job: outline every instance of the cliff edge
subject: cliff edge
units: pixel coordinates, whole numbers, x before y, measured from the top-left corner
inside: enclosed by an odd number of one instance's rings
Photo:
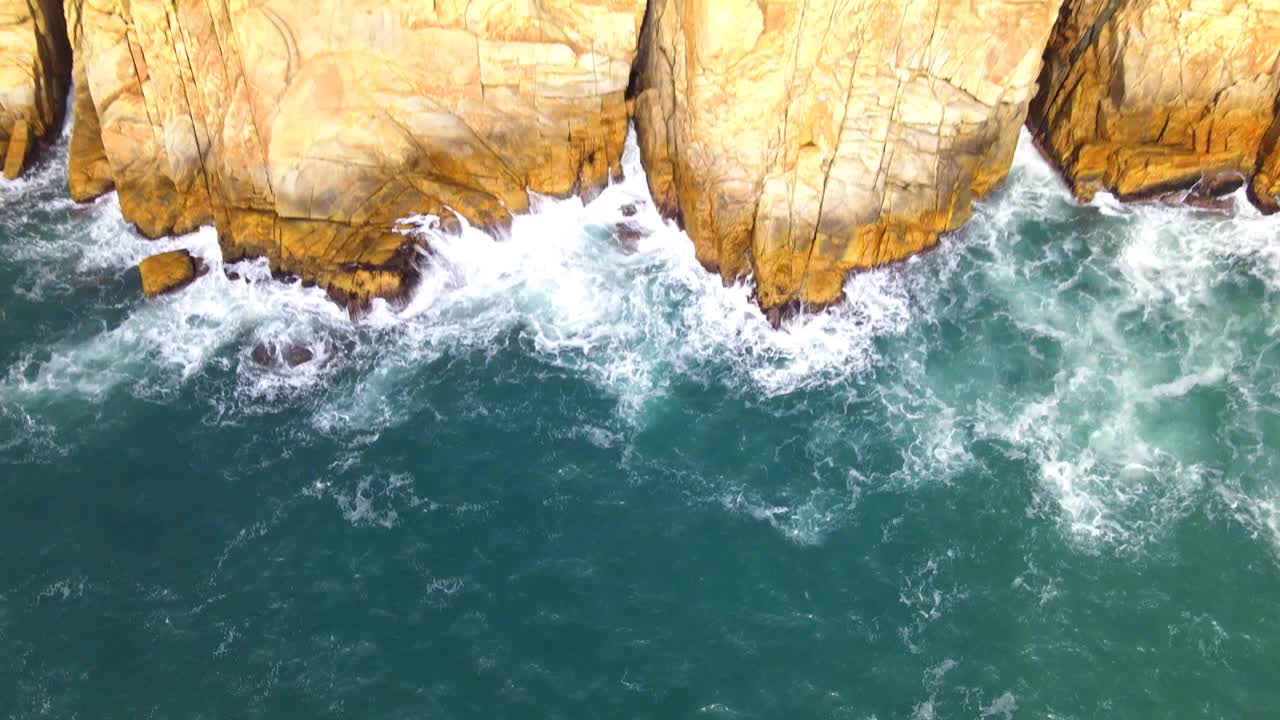
[[[494,228],[529,208],[531,194],[590,197],[618,174],[628,120],[634,121],[653,197],[688,232],[701,263],[727,280],[753,278],[758,304],[777,323],[785,312],[838,302],[848,272],[890,263],[926,249],[970,218],[972,203],[1005,179],[1023,123],[1083,201],[1104,189],[1124,199],[1216,195],[1244,186],[1264,212],[1280,208],[1280,6],[1269,0],[805,0],[313,0],[171,0],[0,0],[0,144],[7,174],[20,173],[36,141],[57,127],[70,74],[76,87],[68,173],[71,196],[83,202],[115,189],[125,218],[151,238],[214,224],[226,259],[265,256],[275,271],[318,284],[354,310],[377,298],[402,297],[415,278],[420,241],[398,231],[397,220],[417,213]]]
[[[0,159],[5,177],[15,179],[25,169],[38,142],[56,132],[60,128],[71,69],[71,58],[61,8],[56,0],[0,0]]]
[[[681,218],[703,264],[728,279],[753,275],[760,305],[768,311],[799,305],[820,306],[840,299],[846,273],[907,257],[936,243],[940,234],[958,227],[971,215],[971,201],[997,186],[1008,170],[1060,0],[989,1],[967,4],[936,0],[869,2],[743,0],[651,0],[637,73],[636,122],[654,196],[667,213]]]
[[[125,215],[148,237],[183,232],[211,222],[216,225],[225,257],[266,256],[275,270],[318,283],[342,302],[361,304],[371,298],[400,296],[412,280],[415,257],[413,242],[394,230],[397,218],[427,212],[451,221],[455,212],[480,225],[498,225],[528,208],[529,191],[552,195],[594,192],[618,171],[627,122],[625,92],[644,10],[643,2],[616,0],[467,1],[349,0],[163,3],[116,0],[68,0],[79,81],[70,172],[81,199],[115,186]]]
[[[1274,157],[1276,105],[1280,84],[1280,4],[1258,0],[1067,0],[1046,50],[1044,72],[1029,117],[1029,127],[1078,197],[1086,201],[1102,189],[1125,199],[1140,199],[1177,191],[1217,194],[1251,183],[1264,205],[1275,206],[1277,161]],[[1259,164],[1270,157],[1270,172],[1259,173]]]

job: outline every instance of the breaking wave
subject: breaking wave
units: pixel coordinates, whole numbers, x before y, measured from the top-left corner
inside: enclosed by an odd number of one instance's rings
[[[227,390],[207,389],[211,421],[300,406],[321,435],[362,438],[407,421],[413,400],[407,389],[424,367],[470,353],[490,354],[513,344],[542,363],[587,379],[616,402],[618,426],[595,431],[607,446],[622,444],[672,397],[673,384],[693,382],[814,416],[801,442],[831,450],[831,471],[813,485],[762,490],[722,481],[704,493],[708,501],[770,525],[794,542],[815,543],[852,516],[861,491],[953,482],[982,462],[977,446],[993,442],[1031,463],[1038,481],[1036,511],[1058,517],[1066,534],[1087,550],[1139,548],[1193,509],[1211,502],[1268,542],[1280,542],[1280,467],[1280,220],[1259,217],[1239,198],[1234,216],[1159,205],[1121,205],[1104,195],[1091,206],[1078,206],[1024,137],[1007,187],[979,206],[973,221],[934,252],[894,267],[850,276],[844,303],[773,330],[751,302],[749,283],[725,284],[698,266],[688,239],[652,206],[633,137],[623,161],[626,177],[589,202],[541,198],[504,233],[439,230],[437,217],[407,220],[430,246],[421,284],[403,308],[380,304],[354,324],[318,290],[273,281],[264,261],[223,265],[212,229],[152,243],[124,225],[114,196],[83,208],[64,199],[58,156],[19,182],[0,185],[0,198],[36,198],[31,217],[5,214],[2,272],[12,278],[22,302],[54,306],[88,294],[104,311],[58,335],[18,337],[0,383],[0,420],[18,436],[11,444],[48,439],[40,408],[59,403],[104,403],[116,392],[164,400],[214,376],[230,378]],[[144,256],[179,246],[203,257],[211,272],[180,293],[152,302],[140,301],[131,268]],[[845,466],[839,449],[867,436],[831,400],[872,407],[876,426],[899,442],[901,462],[888,472]],[[354,519],[385,524],[391,509],[374,516],[357,488],[336,498]],[[261,362],[260,347],[307,349],[300,363]]]

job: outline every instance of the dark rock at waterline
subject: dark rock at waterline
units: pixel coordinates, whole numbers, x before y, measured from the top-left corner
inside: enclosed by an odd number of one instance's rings
[[[792,301],[780,306],[771,307],[764,310],[765,317],[772,329],[777,330],[781,329],[785,323],[801,314],[807,310],[820,310],[822,306],[807,308],[798,301]]]
[[[224,268],[224,274],[227,279],[231,281],[237,281],[241,280],[241,275],[236,271]]]
[[[1245,175],[1235,172],[1229,172],[1208,176],[1202,179],[1192,187],[1186,190],[1166,192],[1156,196],[1157,200],[1168,205],[1180,205],[1221,214],[1232,214],[1237,206],[1231,195],[1246,185]]]
[[[271,341],[257,343],[250,355],[255,363],[263,367],[297,367],[312,361],[316,354],[307,346],[294,343],[278,343]]]
[[[648,236],[649,232],[635,222],[623,222],[615,225],[611,231],[611,239],[619,248],[628,253],[637,251],[640,240]]]
[[[632,217],[636,215],[638,211],[637,207],[635,203],[629,203],[624,205],[620,209],[621,213],[626,217]]]

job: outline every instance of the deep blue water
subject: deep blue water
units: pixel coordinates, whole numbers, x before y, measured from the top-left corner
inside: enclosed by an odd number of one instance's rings
[[[591,204],[548,202],[497,241],[476,231],[431,240],[437,251],[411,304],[352,323],[318,291],[271,282],[260,262],[236,266],[245,279],[227,280],[210,230],[153,244],[130,233],[110,197],[88,208],[70,204],[56,154],[31,179],[0,185],[0,709],[8,717],[717,718],[1089,718],[1274,717],[1280,700],[1280,221],[1157,206],[1075,205],[1030,148],[1022,147],[1010,181],[962,232],[913,262],[850,279],[846,304],[772,332],[751,306],[747,287],[726,288],[695,265],[688,241],[642,206],[650,236],[630,255],[607,239],[624,203],[645,198],[638,172]],[[189,246],[215,269],[181,294],[146,303],[133,266],[148,253]],[[297,368],[259,366],[251,351],[261,341],[310,346],[317,358]]]

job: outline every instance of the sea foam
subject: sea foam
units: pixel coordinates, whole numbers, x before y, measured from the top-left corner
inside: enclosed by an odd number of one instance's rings
[[[62,197],[59,163],[47,162],[17,183],[0,184],[0,196],[36,198],[44,225],[6,216],[6,262],[22,273],[21,288],[32,302],[55,300],[91,277],[126,278],[137,261],[155,252],[184,247],[203,258],[211,272],[177,294],[148,303],[131,296],[121,317],[93,332],[52,339],[24,351],[0,380],[0,411],[28,430],[41,424],[37,407],[61,398],[101,403],[114,391],[163,400],[208,374],[230,371],[234,389],[210,394],[214,422],[301,405],[316,431],[364,444],[413,415],[406,387],[426,364],[471,353],[492,353],[514,336],[543,362],[585,378],[616,400],[620,426],[606,429],[604,447],[623,446],[679,382],[699,382],[763,402],[787,402],[814,390],[854,406],[877,405],[875,425],[901,442],[902,461],[890,476],[845,483],[858,467],[834,467],[827,478],[779,494],[723,481],[706,495],[802,544],[819,543],[856,513],[856,493],[954,480],[979,462],[974,442],[997,441],[1027,456],[1038,474],[1045,507],[1084,548],[1139,548],[1210,496],[1230,505],[1235,518],[1275,540],[1275,417],[1280,395],[1280,220],[1258,216],[1238,197],[1233,217],[1161,205],[1123,205],[1102,193],[1089,207],[1080,207],[1023,134],[1007,187],[979,205],[973,220],[933,252],[890,268],[851,274],[844,303],[772,329],[752,302],[749,278],[727,285],[697,264],[691,241],[652,205],[633,132],[623,159],[624,176],[592,200],[540,198],[504,232],[440,229],[439,217],[409,217],[402,227],[424,240],[421,283],[401,308],[378,301],[369,316],[354,322],[316,289],[272,280],[263,260],[224,265],[213,229],[153,242],[140,237],[124,224],[114,195],[77,207]],[[1234,430],[1252,439],[1229,472],[1204,449],[1218,444],[1210,419],[1194,419],[1194,402],[1222,399]],[[803,442],[837,456],[867,432],[824,405]],[[261,366],[252,357],[259,343],[307,347],[314,358],[295,367]],[[355,487],[342,500],[360,521],[363,494]],[[638,240],[617,240],[622,225]]]

